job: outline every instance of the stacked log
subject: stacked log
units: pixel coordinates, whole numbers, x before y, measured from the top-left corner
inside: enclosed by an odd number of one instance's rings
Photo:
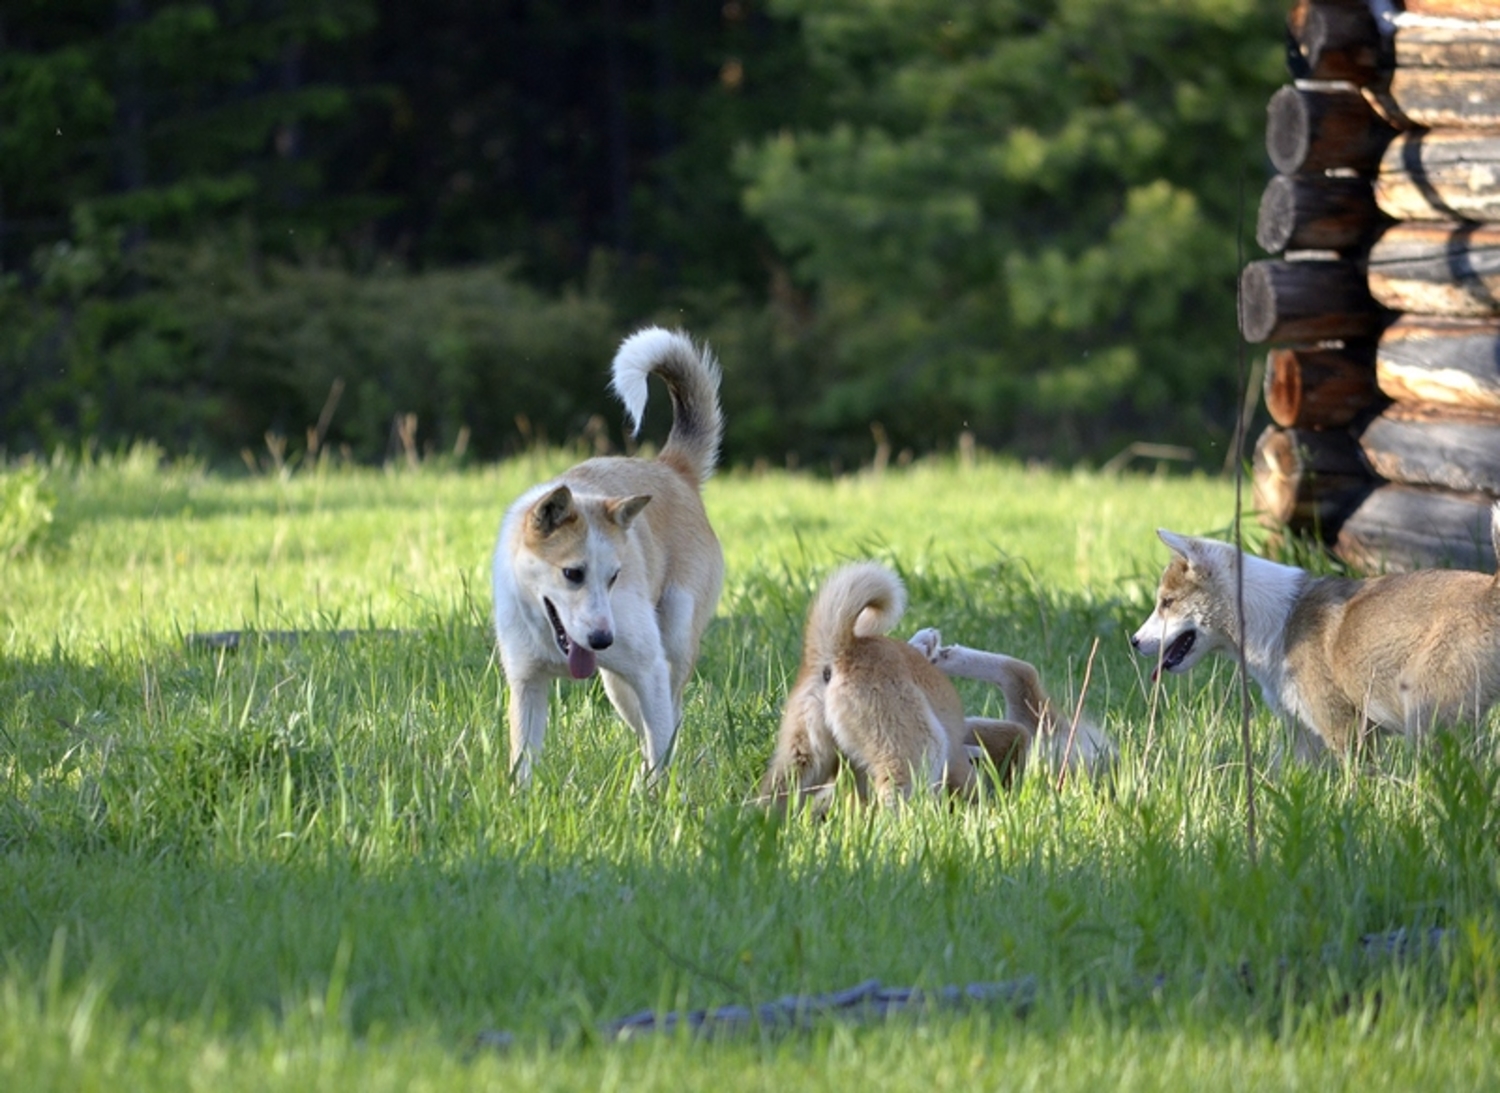
[[[1275,257],[1248,263],[1240,280],[1240,329],[1248,342],[1269,344],[1264,397],[1272,422],[1255,445],[1255,498],[1262,522],[1273,529],[1316,538],[1362,569],[1401,569],[1436,564],[1491,569],[1490,506],[1500,494],[1500,0],[1407,0],[1401,12],[1368,0],[1298,0],[1287,19],[1294,81],[1274,94],[1267,110],[1267,151],[1276,173],[1262,194],[1256,241]]]

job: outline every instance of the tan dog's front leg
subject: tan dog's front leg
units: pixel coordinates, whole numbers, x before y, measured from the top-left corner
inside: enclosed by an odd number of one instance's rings
[[[523,674],[512,676],[507,673],[509,688],[508,717],[510,740],[510,769],[514,785],[523,788],[530,784],[533,762],[542,749],[546,727],[550,687],[547,680],[531,678]]]
[[[620,716],[635,732],[642,751],[642,776],[647,784],[651,784],[662,775],[671,757],[677,727],[668,682],[665,662],[658,671],[647,673],[634,679],[613,671],[601,670],[600,674],[606,693]]]

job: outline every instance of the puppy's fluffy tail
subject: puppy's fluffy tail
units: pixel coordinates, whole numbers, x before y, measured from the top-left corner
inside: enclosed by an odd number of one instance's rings
[[[823,585],[810,608],[804,650],[805,657],[816,663],[828,664],[851,647],[856,638],[885,634],[900,620],[906,605],[906,592],[903,584],[893,572],[878,563],[864,562],[847,565],[834,572]]]
[[[654,373],[664,380],[673,402],[673,424],[659,457],[700,486],[714,473],[724,426],[718,398],[720,371],[717,361],[706,345],[699,349],[684,332],[670,332],[659,327],[647,327],[625,339],[617,352],[612,365],[612,387],[626,409],[633,435],[639,432],[648,396],[647,377]]]

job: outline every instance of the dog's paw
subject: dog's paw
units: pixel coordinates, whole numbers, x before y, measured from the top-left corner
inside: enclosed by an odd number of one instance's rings
[[[915,632],[908,642],[930,661],[936,662],[941,652],[941,634],[937,628],[926,628]]]

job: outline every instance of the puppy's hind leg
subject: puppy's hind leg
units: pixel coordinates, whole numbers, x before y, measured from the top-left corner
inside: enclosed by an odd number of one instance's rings
[[[937,630],[921,631],[910,640],[937,667],[951,677],[970,679],[997,685],[1005,699],[1005,719],[1031,731],[1033,749],[1058,772],[1081,770],[1093,777],[1104,773],[1116,762],[1117,749],[1104,732],[1084,718],[1059,715],[1046,692],[1034,665],[1018,658],[956,645],[942,647]]]
[[[924,653],[932,663],[950,677],[991,683],[1001,689],[1006,705],[1006,719],[1035,731],[1047,716],[1050,704],[1035,667],[1028,662],[1008,655],[973,649],[959,645],[941,646],[939,633],[933,628],[915,634],[909,643]]]
[[[817,677],[802,679],[794,688],[787,700],[775,748],[760,786],[762,798],[772,798],[797,792],[806,793],[831,780],[838,770],[839,752],[826,723],[823,703],[824,689]]]
[[[966,733],[964,742],[972,758],[981,763],[985,761],[992,765],[1001,787],[1009,789],[1024,770],[1033,735],[1025,726],[1015,722],[975,717],[970,717],[965,720]]]

